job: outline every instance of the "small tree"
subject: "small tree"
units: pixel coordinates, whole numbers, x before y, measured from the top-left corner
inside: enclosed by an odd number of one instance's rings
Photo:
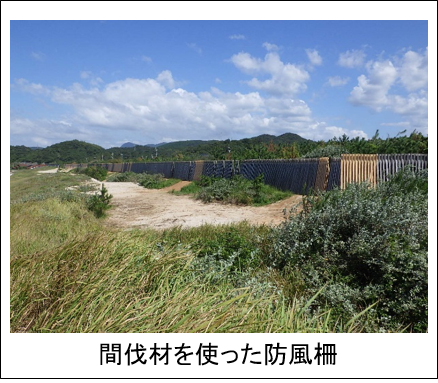
[[[103,183],[100,192],[100,194],[96,194],[90,197],[87,204],[88,209],[94,213],[97,218],[105,217],[105,211],[110,208],[110,200],[114,197],[108,193],[108,191],[105,187]]]

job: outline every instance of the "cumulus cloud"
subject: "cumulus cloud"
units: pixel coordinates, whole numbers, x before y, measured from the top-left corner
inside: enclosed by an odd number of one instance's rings
[[[366,57],[365,53],[361,50],[351,50],[353,51],[348,51],[340,54],[338,61],[338,65],[349,68],[361,67],[364,63],[365,57]]]
[[[90,135],[88,130],[70,123],[62,120],[42,119],[32,120],[18,116],[16,116],[11,118],[10,125],[11,136],[15,136],[21,142],[30,141],[35,146],[47,146],[57,142],[76,139],[88,141]]]
[[[415,129],[423,133],[427,134],[428,130],[428,118],[427,71],[427,52],[423,55],[408,50],[401,60],[396,58],[397,66],[388,60],[382,61],[371,61],[366,64],[367,75],[363,74],[358,77],[358,85],[354,87],[350,94],[349,101],[354,105],[363,106],[367,107],[376,112],[381,112],[385,110],[390,111],[399,115],[404,118],[410,128]],[[396,93],[391,93],[391,88],[400,83],[409,93],[404,95],[399,91]]]
[[[397,70],[394,66],[391,61],[387,60],[382,62],[369,62],[367,65],[369,76],[362,75],[358,77],[358,85],[353,90],[350,95],[350,102],[355,105],[365,105],[376,111],[380,111],[389,104],[388,91],[395,82],[397,78]]]
[[[332,87],[342,86],[347,84],[348,83],[350,79],[349,77],[343,78],[339,76],[334,76],[332,77],[328,77],[328,82],[327,80],[326,85],[328,85]]]
[[[322,58],[319,54],[317,50],[307,49],[305,51],[312,66],[318,66],[322,65]]]
[[[13,88],[21,90],[21,91],[35,95],[49,95],[49,90],[41,84],[31,83],[27,80],[22,78],[16,80],[12,87]]]
[[[278,51],[279,49],[279,47],[277,45],[268,43],[269,42],[266,42],[261,45],[268,51]]]
[[[175,86],[175,82],[170,71],[167,70],[162,72],[157,76],[157,82],[158,82],[163,85],[170,89],[174,88]]]
[[[415,91],[422,88],[427,87],[428,77],[428,51],[426,50],[424,54],[418,53],[411,51],[406,52],[402,60],[400,71],[400,80],[404,87],[409,91]]]
[[[281,61],[277,52],[270,52],[262,59],[252,57],[249,53],[242,52],[232,56],[231,61],[236,67],[244,73],[252,75],[266,75],[271,76],[265,80],[254,77],[250,80],[246,82],[249,86],[259,90],[263,90],[270,94],[277,95],[294,95],[307,89],[306,83],[309,79],[309,75],[307,71],[295,65],[289,63],[285,64]]]

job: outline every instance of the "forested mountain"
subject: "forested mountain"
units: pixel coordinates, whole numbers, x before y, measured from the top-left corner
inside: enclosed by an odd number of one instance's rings
[[[257,159],[281,159],[305,157],[338,157],[343,153],[371,154],[412,153],[428,153],[428,137],[414,131],[408,136],[400,134],[395,137],[380,138],[378,132],[370,139],[343,136],[326,141],[317,142],[305,139],[293,133],[287,133],[279,136],[265,135],[237,140],[215,140],[207,141],[195,140],[183,141],[161,144],[154,147],[149,145],[136,145],[132,147],[116,147],[105,149],[99,146],[76,140],[62,142],[43,149],[34,150],[24,146],[10,146],[10,163],[23,162],[54,163],[87,162],[134,162],[157,161],[192,160]]]

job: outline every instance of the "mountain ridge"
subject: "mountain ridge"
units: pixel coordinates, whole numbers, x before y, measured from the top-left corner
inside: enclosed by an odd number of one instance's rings
[[[95,162],[107,160],[118,160],[122,161],[133,160],[150,160],[159,157],[173,159],[206,159],[230,152],[232,147],[233,152],[256,145],[273,143],[278,144],[291,144],[295,142],[311,142],[294,133],[286,133],[279,136],[265,134],[250,138],[245,138],[238,140],[189,140],[164,143],[139,145],[128,141],[119,147],[113,147],[106,149],[98,145],[77,140],[65,141],[35,150],[24,145],[10,146],[10,163],[17,162],[61,163],[74,162]]]

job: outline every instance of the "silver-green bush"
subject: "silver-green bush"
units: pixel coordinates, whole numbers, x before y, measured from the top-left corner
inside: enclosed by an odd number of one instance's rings
[[[279,229],[273,251],[268,258],[269,263],[278,268],[292,270],[301,276],[311,295],[326,285],[314,305],[332,307],[337,314],[348,317],[374,303],[379,302],[370,312],[375,315],[378,326],[367,331],[395,331],[405,327],[412,331],[427,331],[428,253],[428,236],[427,175],[416,175],[407,170],[398,174],[389,182],[380,184],[375,189],[366,184],[350,184],[345,191],[336,190],[307,198],[304,203],[304,211],[299,215],[293,217]]]

